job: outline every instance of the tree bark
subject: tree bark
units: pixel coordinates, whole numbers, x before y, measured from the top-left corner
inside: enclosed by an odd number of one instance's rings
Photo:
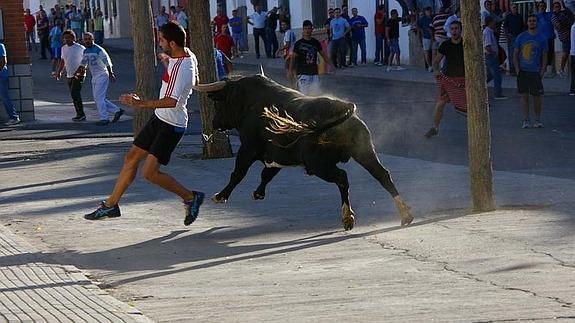
[[[155,74],[156,58],[152,10],[150,1],[130,0],[129,4],[132,23],[132,29],[136,83],[136,93],[144,100],[152,100],[157,99],[159,90],[158,81]],[[134,109],[133,129],[134,137],[136,136],[154,113],[152,109]]]
[[[463,39],[466,81],[466,93],[468,113],[467,117],[468,125],[468,149],[470,186],[474,212],[483,212],[495,210],[495,204],[492,175],[492,165],[490,151],[491,146],[489,108],[487,92],[486,75],[481,26],[479,1],[461,1],[461,9],[463,25]]]
[[[217,81],[212,31],[210,21],[210,8],[209,1],[203,1],[195,0],[193,1],[188,1],[187,11],[189,15],[189,29],[191,49],[195,54],[198,60],[200,80],[201,83],[209,83]],[[228,136],[224,133],[213,131],[212,122],[215,112],[213,101],[209,99],[205,93],[198,93],[198,102],[201,116],[203,145],[203,158],[207,159],[212,158],[224,158],[233,156]]]

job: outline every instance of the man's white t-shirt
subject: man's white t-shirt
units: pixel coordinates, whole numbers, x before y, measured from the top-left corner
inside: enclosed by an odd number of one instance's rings
[[[159,119],[171,125],[178,127],[186,127],[188,122],[187,101],[192,92],[192,86],[195,85],[198,71],[197,66],[197,60],[194,54],[190,50],[185,50],[189,56],[174,58],[170,58],[167,68],[162,79],[162,84],[160,92],[160,99],[168,97],[178,100],[174,108],[157,108],[154,113]]]
[[[107,52],[100,46],[94,43],[92,46],[85,49],[83,55],[82,65],[87,67],[94,78],[103,77],[109,77],[107,66],[112,67],[111,60]]]
[[[65,66],[66,70],[67,78],[73,78],[75,73],[82,62],[85,47],[75,42],[72,46],[65,45],[62,47],[62,51],[61,56],[64,61]]]

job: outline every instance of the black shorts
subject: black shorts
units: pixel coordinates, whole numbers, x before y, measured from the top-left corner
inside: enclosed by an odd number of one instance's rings
[[[533,96],[540,96],[544,94],[544,91],[541,77],[539,72],[518,71],[517,79],[517,83],[518,93],[523,94],[529,94]]]
[[[168,165],[172,153],[183,136],[185,132],[186,128],[173,126],[161,120],[154,114],[140,132],[133,142],[134,145],[148,152],[157,158],[161,165]]]

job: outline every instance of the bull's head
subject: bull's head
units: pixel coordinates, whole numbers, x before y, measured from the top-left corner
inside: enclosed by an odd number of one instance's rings
[[[227,81],[217,81],[217,82],[206,84],[196,84],[193,88],[199,92],[207,93],[208,97],[215,102],[215,113],[212,122],[213,129],[220,131],[228,130],[236,127],[236,121],[234,117],[234,113],[225,107],[228,105],[227,98],[229,90],[227,86]]]

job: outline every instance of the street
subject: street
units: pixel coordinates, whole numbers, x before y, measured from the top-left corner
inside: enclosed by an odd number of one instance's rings
[[[492,152],[498,210],[481,215],[469,212],[466,119],[447,107],[438,138],[427,139],[422,136],[431,125],[435,91],[434,85],[337,74],[322,78],[322,88],[331,95],[354,102],[362,119],[368,124],[381,158],[416,217],[413,226],[402,230],[391,198],[368,173],[353,161],[343,166],[350,178],[350,197],[358,223],[349,233],[341,228],[339,197],[336,186],[305,175],[300,168],[285,169],[271,182],[264,201],[252,201],[250,196],[259,181],[260,164],[255,164],[226,204],[205,203],[196,222],[189,227],[183,226],[183,204],[175,197],[138,177],[121,202],[122,218],[94,222],[83,220],[111,190],[131,140],[130,117],[108,128],[85,124],[81,127],[69,121],[73,107],[47,104],[37,107],[37,123],[0,131],[0,219],[3,226],[41,251],[31,255],[48,264],[77,266],[115,298],[139,309],[146,317],[159,322],[316,322],[441,321],[572,320],[575,316],[575,250],[573,246],[575,194],[572,190],[575,178],[575,99],[562,93],[548,93],[544,98],[543,129],[520,129],[519,97],[510,89],[504,89],[510,99],[491,103]],[[195,95],[188,132],[166,170],[187,186],[213,195],[226,184],[233,167],[234,159],[200,160],[201,142]],[[35,99],[40,102],[70,103],[65,84],[49,81],[48,68],[34,61]],[[111,99],[133,89],[134,79],[130,51],[111,49],[119,80],[109,91]],[[1,255],[0,266],[23,265],[23,258]],[[237,64],[236,74],[254,74],[260,69],[257,65]],[[268,68],[266,75],[284,84],[284,71]],[[84,101],[91,101],[89,81],[83,89]],[[235,151],[240,143],[234,134],[229,136]]]

